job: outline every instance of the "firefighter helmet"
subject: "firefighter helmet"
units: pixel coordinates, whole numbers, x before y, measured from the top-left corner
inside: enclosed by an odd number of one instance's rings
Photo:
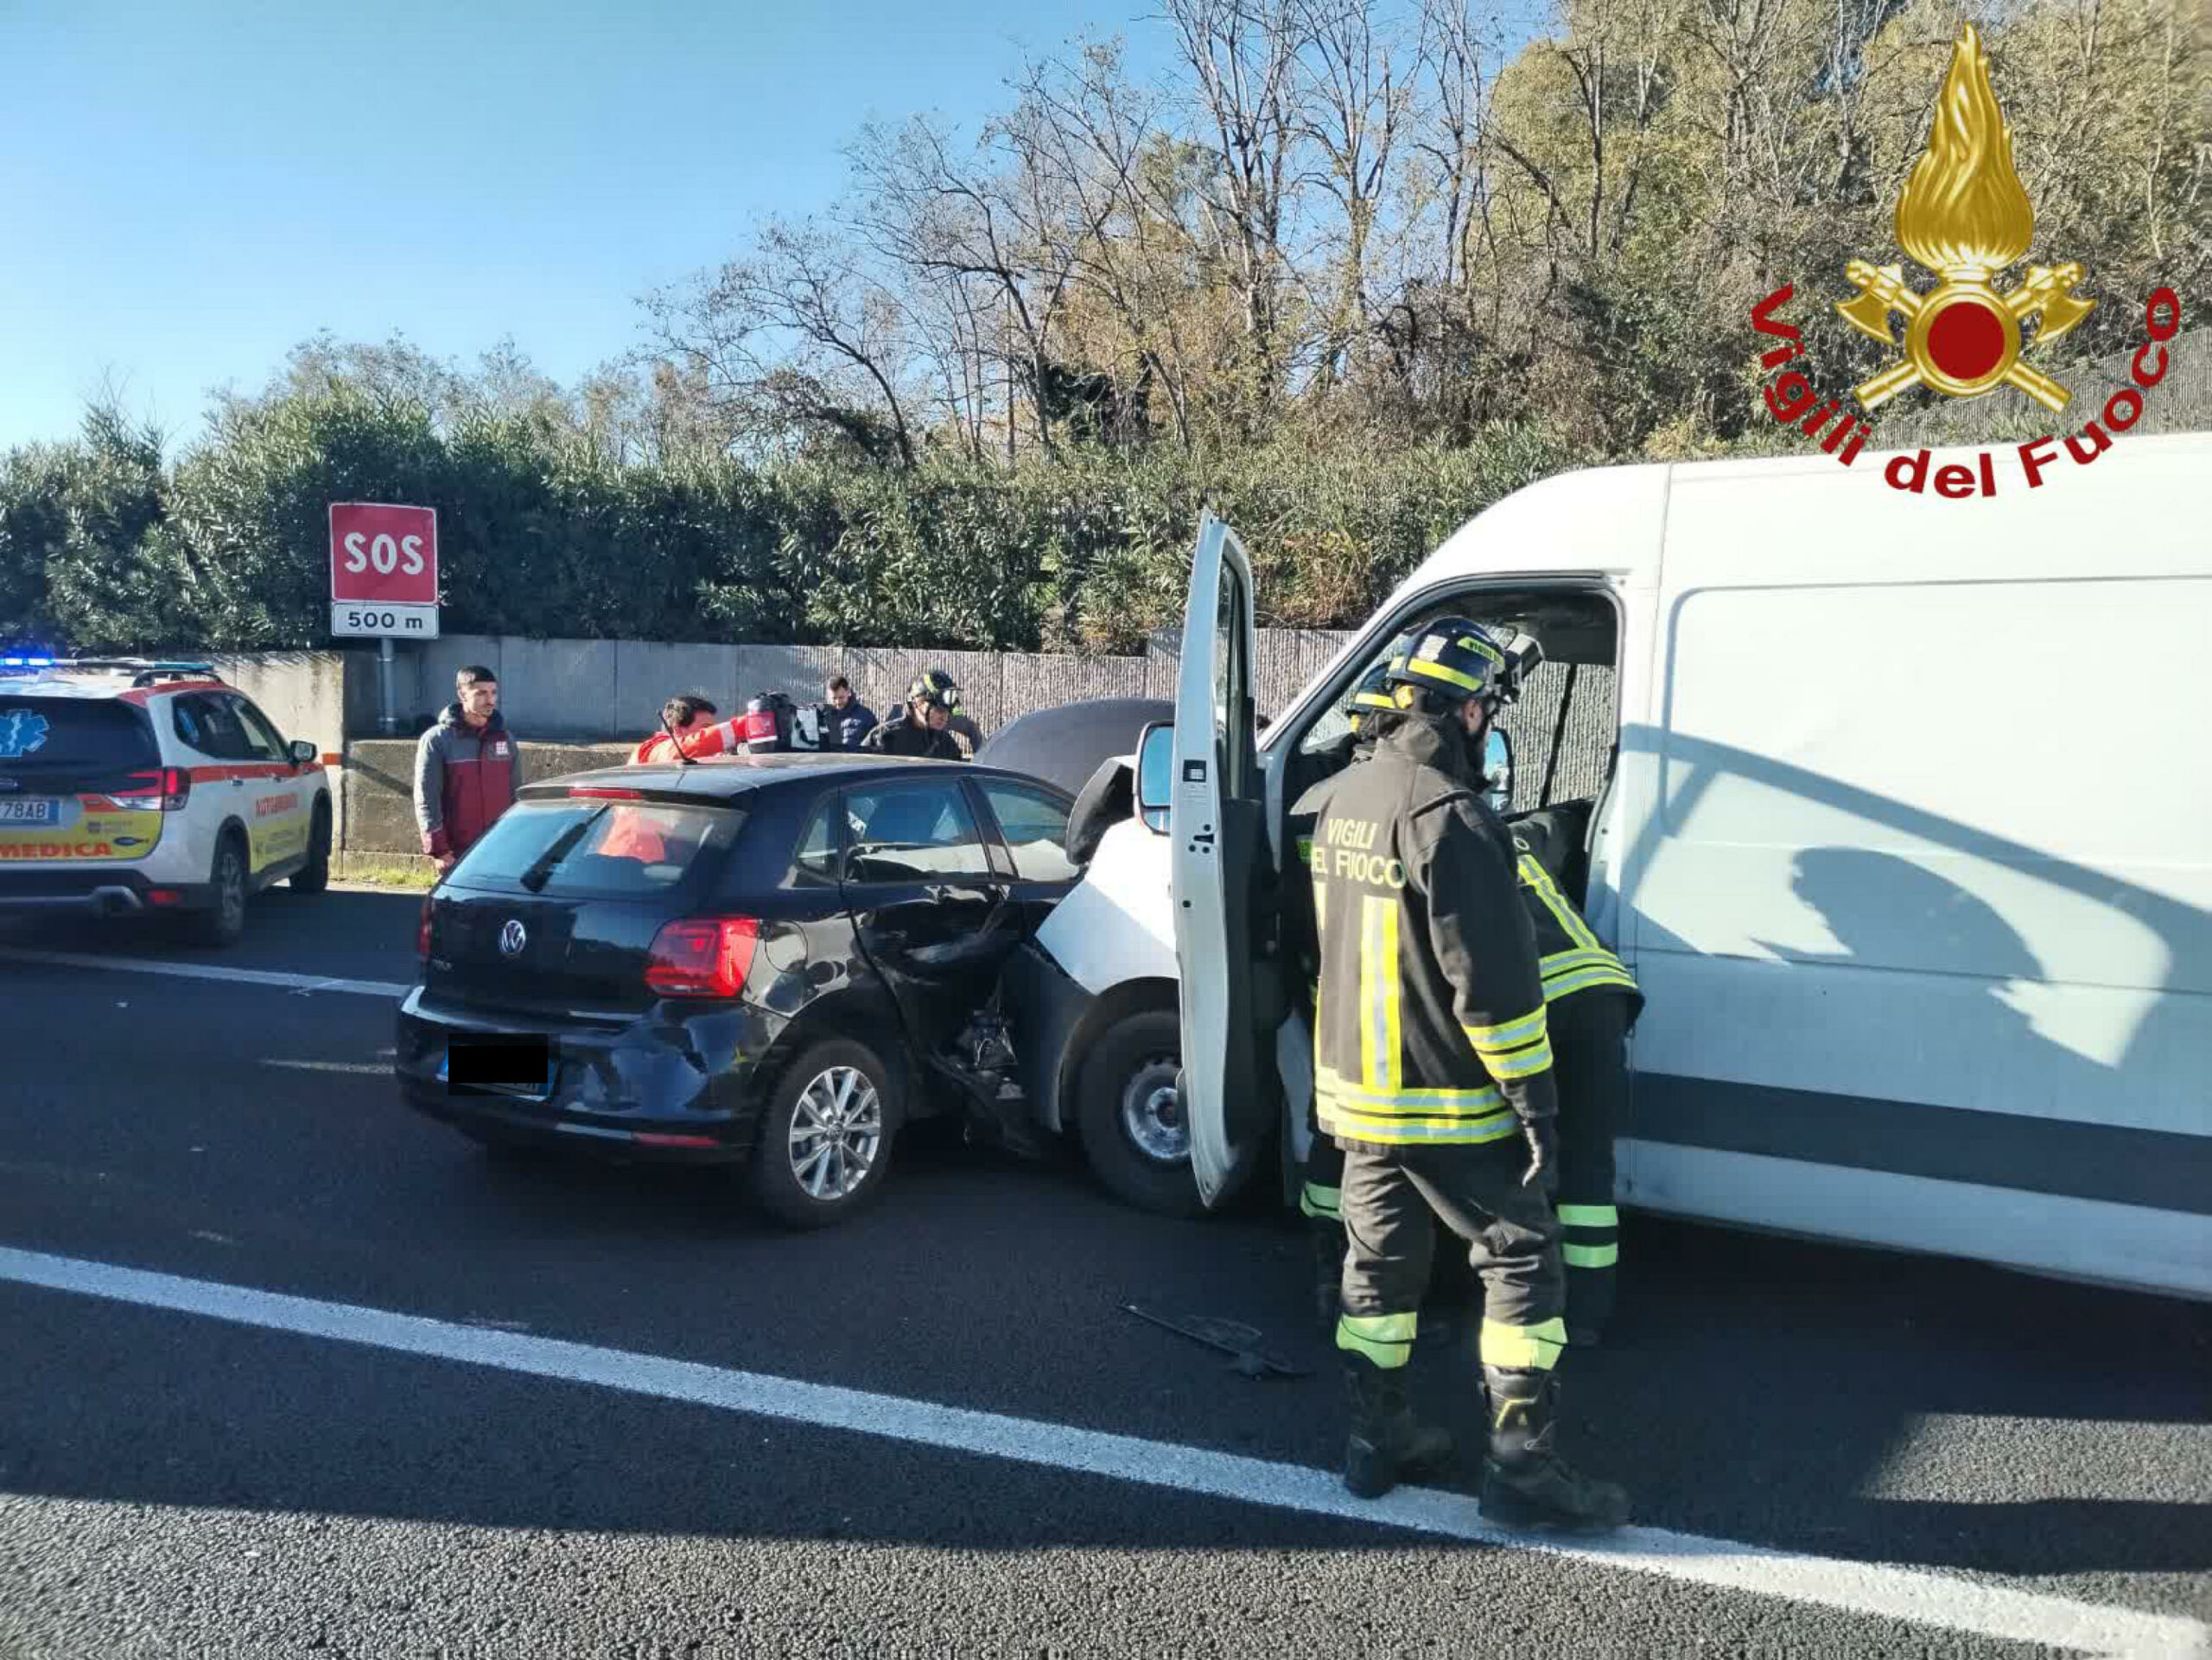
[[[1465,617],[1449,616],[1423,626],[1408,652],[1391,659],[1384,677],[1393,690],[1395,707],[1412,708],[1415,689],[1454,705],[1472,697],[1496,699],[1507,658],[1497,641],[1482,626]]]
[[[912,683],[908,694],[908,702],[943,709],[949,712],[958,708],[962,701],[960,689],[945,670],[933,668],[926,671]]]

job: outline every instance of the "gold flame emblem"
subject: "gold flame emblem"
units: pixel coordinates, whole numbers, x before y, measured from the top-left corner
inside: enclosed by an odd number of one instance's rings
[[[1952,397],[1972,398],[2010,384],[2057,414],[2071,398],[2067,388],[2022,362],[2022,322],[2041,314],[2032,344],[2039,347],[2075,328],[2095,306],[2071,292],[2085,274],[2081,264],[2031,267],[2024,281],[2007,294],[1994,287],[1993,278],[2027,253],[2034,230],[2033,209],[2014,167],[2011,131],[1991,85],[1988,58],[1974,26],[1967,22],[1956,42],[1937,104],[1928,149],[1912,168],[1895,212],[1897,243],[1915,262],[1940,275],[1940,286],[1923,295],[1906,284],[1899,264],[1877,269],[1861,259],[1849,262],[1845,274],[1860,291],[1836,309],[1853,327],[1888,346],[1897,346],[1889,315],[1894,311],[1906,320],[1904,360],[1856,387],[1856,396],[1868,411],[1917,384]]]

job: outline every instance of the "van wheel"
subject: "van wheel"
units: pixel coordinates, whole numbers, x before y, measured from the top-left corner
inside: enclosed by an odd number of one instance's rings
[[[873,1051],[857,1041],[836,1038],[812,1044],[785,1069],[762,1115],[748,1173],[748,1186],[754,1202],[781,1223],[794,1228],[812,1229],[842,1222],[865,1207],[882,1187],[902,1111],[888,1068]]]
[[[221,836],[213,858],[210,878],[211,904],[207,909],[190,913],[185,919],[185,938],[191,944],[214,948],[233,947],[243,937],[247,895],[246,849],[243,837],[232,831]]]
[[[1205,1212],[1191,1167],[1189,1132],[1179,1103],[1176,1084],[1180,1063],[1179,1017],[1174,1010],[1150,1009],[1128,1015],[1108,1029],[1093,1046],[1080,1075],[1077,1093],[1078,1124],[1088,1159],[1101,1181],[1120,1199],[1138,1208],[1158,1214],[1189,1218]]]
[[[330,878],[333,836],[331,816],[327,805],[319,803],[315,810],[306,864],[289,877],[289,887],[296,893],[310,896],[326,892]]]

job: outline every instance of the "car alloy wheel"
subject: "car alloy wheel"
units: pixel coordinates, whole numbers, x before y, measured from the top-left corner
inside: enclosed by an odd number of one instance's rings
[[[875,1086],[862,1072],[849,1066],[832,1065],[817,1075],[799,1094],[791,1116],[788,1149],[792,1173],[801,1187],[815,1199],[833,1201],[850,1195],[866,1181],[881,1147],[883,1129],[882,1103]]]

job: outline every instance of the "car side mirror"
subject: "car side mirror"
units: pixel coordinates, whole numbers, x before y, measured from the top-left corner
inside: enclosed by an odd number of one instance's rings
[[[1139,744],[1135,794],[1139,817],[1153,832],[1166,835],[1173,767],[1173,728],[1171,723],[1154,723],[1144,728]]]
[[[294,740],[289,743],[289,750],[292,762],[302,766],[312,764],[317,760],[320,752],[312,741],[305,740]]]
[[[1487,734],[1484,747],[1483,770],[1491,785],[1486,798],[1492,810],[1502,816],[1508,811],[1512,799],[1515,766],[1512,741],[1507,732],[1493,728]]]

